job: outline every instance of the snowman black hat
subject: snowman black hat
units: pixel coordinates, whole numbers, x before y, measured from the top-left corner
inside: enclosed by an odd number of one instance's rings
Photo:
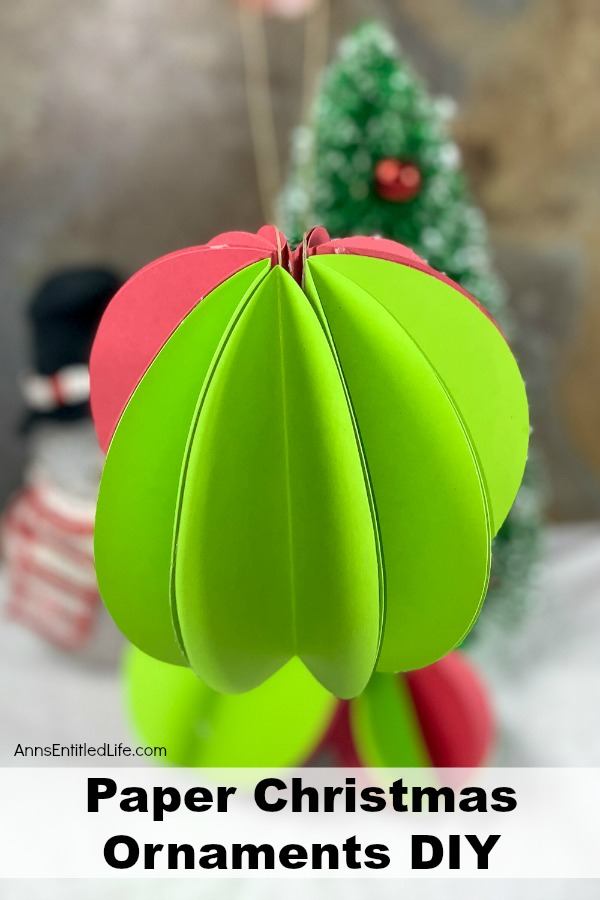
[[[101,317],[108,303],[122,284],[120,277],[111,269],[91,266],[67,268],[57,271],[45,279],[34,293],[28,306],[27,314],[31,335],[32,370],[23,380],[23,391],[27,408],[24,425],[26,429],[41,421],[55,421],[72,422],[89,417],[89,357],[94,336]]]

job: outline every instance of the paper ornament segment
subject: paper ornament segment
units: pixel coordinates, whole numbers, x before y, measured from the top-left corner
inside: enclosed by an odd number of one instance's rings
[[[123,410],[148,367],[163,345],[192,309],[218,286],[238,272],[267,257],[268,250],[259,245],[252,247],[213,247],[207,245],[178,251],[163,257],[143,268],[126,282],[110,303],[101,321],[92,351],[90,363],[91,403],[95,426],[101,448],[106,451]]]
[[[527,457],[529,426],[527,399],[522,378],[510,348],[493,321],[465,296],[443,281],[409,266],[401,266],[386,260],[347,255],[321,256],[311,264],[343,275],[370,294],[409,334],[437,372],[457,407],[468,431],[480,463],[489,500],[492,534],[496,534],[510,510],[521,482]]]
[[[406,674],[406,678],[421,731],[427,744],[432,764],[441,767],[459,766],[464,767],[484,765],[490,755],[494,739],[494,717],[487,691],[479,675],[465,655],[457,651],[449,654],[432,666]]]
[[[326,337],[302,290],[282,268],[275,268],[257,289],[232,332],[203,396],[183,480],[175,559],[175,593],[182,638],[191,667],[211,686],[221,691],[243,691],[256,686],[296,654],[315,676],[339,696],[353,696],[364,688],[375,666],[381,629],[380,580],[374,529],[355,432],[344,392]]]
[[[351,739],[362,764],[368,766],[393,767],[403,766],[468,767],[483,765],[489,757],[494,739],[494,719],[486,689],[472,664],[457,650],[428,667],[402,675],[375,675],[362,695],[349,703]]]
[[[350,722],[355,746],[359,757],[365,765],[376,767],[397,767],[400,758],[403,767],[428,767],[431,763],[406,681],[399,677],[381,674],[375,674],[364,693],[352,701],[350,708]]]
[[[461,420],[433,368],[401,326],[371,296],[339,272],[322,265],[323,258],[308,260],[305,285],[310,298],[327,323],[348,389],[368,467],[381,539],[385,577],[385,627],[378,669],[391,672],[423,667],[448,652],[457,644],[475,620],[484,597],[489,574],[491,540],[486,502],[478,466]]]
[[[181,474],[189,432],[203,383],[223,334],[239,305],[269,270],[269,262],[261,262],[248,267],[218,288],[192,311],[157,355],[128,404],[114,435],[101,480],[95,523],[95,563],[100,592],[108,609],[118,626],[132,642],[163,661],[186,664],[176,638],[170,609],[171,553]]]
[[[168,742],[167,764],[191,767],[287,767],[303,763],[315,749],[333,713],[335,699],[310,674],[298,659],[292,660],[279,672],[256,689],[241,695],[217,694],[190,671],[158,661],[130,646],[124,660],[124,681],[128,711],[136,734],[148,746],[159,746]]]

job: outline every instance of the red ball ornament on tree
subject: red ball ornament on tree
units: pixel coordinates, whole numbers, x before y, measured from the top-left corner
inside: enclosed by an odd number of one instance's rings
[[[374,174],[376,191],[381,198],[393,202],[407,202],[417,196],[421,189],[422,181],[420,170],[414,163],[401,161],[395,158],[384,158],[377,163]]]

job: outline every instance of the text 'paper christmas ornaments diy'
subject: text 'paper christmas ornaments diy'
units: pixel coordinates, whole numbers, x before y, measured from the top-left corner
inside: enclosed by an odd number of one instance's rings
[[[396,676],[377,674],[371,681],[361,696],[348,702],[340,702],[327,733],[321,744],[321,750],[340,766],[405,767],[409,766],[470,767],[483,765],[489,759],[494,737],[494,719],[487,691],[477,672],[464,654],[455,651],[428,667]]]
[[[131,646],[125,655],[124,680],[127,707],[135,732],[147,746],[168,746],[167,764],[191,767],[248,767],[265,766],[286,767],[301,764],[312,754],[331,718],[335,705],[335,698],[314,680],[298,659],[292,660],[281,670],[257,688],[241,695],[218,694],[198,679],[190,670],[158,661]]]
[[[101,323],[91,358],[92,408],[101,445],[108,449],[96,516],[96,564],[101,594],[119,627],[133,643],[157,659],[190,666],[212,689],[225,692],[250,691],[296,655],[325,687],[340,697],[357,696],[375,671],[392,672],[422,667],[443,656],[463,638],[475,621],[487,588],[492,539],[510,509],[524,470],[529,429],[525,388],[510,349],[494,322],[463,290],[400,244],[376,238],[333,239],[316,228],[294,252],[276,229],[267,226],[254,235],[232,231],[203,246],[172,253],[142,269],[116,294]]]

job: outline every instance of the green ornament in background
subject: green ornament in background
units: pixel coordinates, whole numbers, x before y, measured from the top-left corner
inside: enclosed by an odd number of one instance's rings
[[[326,71],[308,125],[297,130],[291,175],[281,198],[280,221],[285,232],[296,240],[315,221],[337,235],[374,234],[406,244],[436,268],[450,276],[489,309],[509,337],[514,329],[503,288],[491,265],[484,217],[472,203],[461,166],[460,151],[448,133],[446,124],[451,101],[433,99],[402,55],[394,38],[381,24],[367,23],[341,42],[337,56]],[[509,516],[496,538],[486,617],[507,624],[517,620],[527,602],[530,572],[537,553],[541,523],[538,476],[530,461],[520,491]]]
[[[219,694],[202,682],[190,670],[158,661],[132,646],[126,651],[123,674],[126,706],[135,732],[146,746],[167,746],[166,764],[190,767],[285,767],[299,765],[311,756],[321,739],[337,705],[334,697],[317,683],[297,659],[292,660],[281,670],[256,689],[240,695]]]

